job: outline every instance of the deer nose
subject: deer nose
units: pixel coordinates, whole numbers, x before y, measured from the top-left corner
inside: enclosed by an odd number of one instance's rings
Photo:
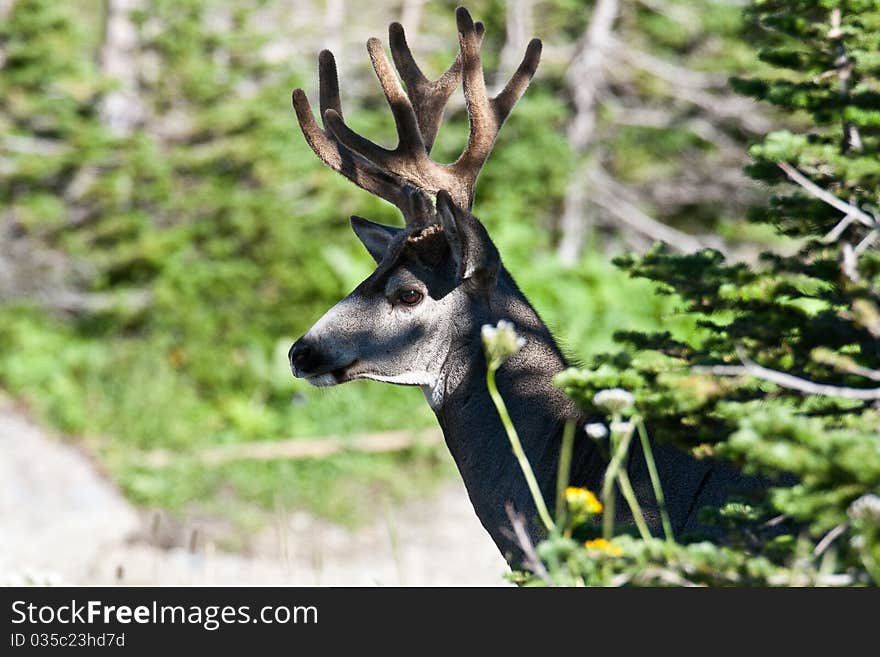
[[[290,365],[294,376],[304,376],[314,371],[320,366],[321,358],[319,351],[315,348],[307,343],[302,338],[293,344],[288,353]]]

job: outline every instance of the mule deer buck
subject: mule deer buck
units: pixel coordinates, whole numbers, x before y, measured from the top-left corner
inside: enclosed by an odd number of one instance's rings
[[[497,97],[488,97],[479,56],[484,28],[461,7],[456,10],[460,49],[454,63],[434,82],[427,79],[414,60],[400,23],[389,27],[390,48],[403,89],[379,39],[369,39],[367,50],[396,124],[400,143],[391,151],[352,131],[343,120],[335,61],[329,50],[319,54],[319,93],[323,130],[316,122],[304,91],[293,91],[293,105],[306,142],[324,163],[366,190],[394,204],[405,218],[405,228],[381,225],[356,216],[351,218],[352,229],[378,264],[374,272],[328,312],[289,350],[292,373],[318,387],[365,379],[421,387],[437,418],[479,519],[509,563],[521,564],[524,552],[510,533],[505,507],[510,502],[519,514],[535,519],[536,508],[487,389],[480,327],[508,320],[526,340],[525,346],[500,368],[497,381],[546,500],[552,509],[562,430],[568,419],[583,423],[587,419],[552,383],[552,377],[568,365],[554,338],[502,264],[499,253],[481,222],[471,214],[477,177],[508,114],[524,92],[536,70],[542,43],[532,40],[518,69]],[[731,475],[717,464],[696,461],[677,449],[658,445],[655,454],[674,528],[678,533],[696,527],[696,511],[702,506],[723,500]],[[444,165],[429,158],[447,100],[461,83],[471,128],[465,149],[455,162]],[[571,468],[571,483],[599,490],[606,462],[588,440],[577,440]],[[659,514],[642,454],[634,449],[627,469],[652,531],[659,529]],[[529,526],[532,541],[542,538],[537,523]],[[619,520],[629,520],[621,509]]]

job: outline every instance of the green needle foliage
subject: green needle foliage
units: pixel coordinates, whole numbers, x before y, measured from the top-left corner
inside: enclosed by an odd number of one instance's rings
[[[730,500],[724,508],[703,510],[705,521],[724,531],[718,540],[670,545],[626,537],[615,540],[623,555],[596,552],[570,541],[551,541],[540,547],[557,582],[596,584],[877,584],[880,516],[880,412],[876,401],[847,398],[851,387],[870,397],[880,378],[880,256],[870,241],[880,227],[853,222],[832,233],[845,215],[788,178],[778,163],[787,162],[823,190],[872,216],[880,193],[880,3],[875,0],[756,0],[747,12],[761,46],[760,59],[775,68],[766,77],[734,80],[735,88],[789,112],[792,131],[773,132],[752,147],[748,174],[776,191],[768,204],[751,212],[751,221],[768,224],[792,239],[786,252],[762,254],[758,263],[731,262],[714,249],[682,256],[660,245],[643,257],[626,256],[616,262],[633,276],[654,282],[662,293],[676,296],[699,330],[690,336],[634,331],[617,335],[625,350],[595,358],[591,367],[566,371],[557,383],[585,408],[599,412],[592,401],[597,390],[622,387],[635,395],[635,406],[653,437],[703,455],[730,459],[749,473],[767,476],[772,486],[763,499]],[[796,390],[767,370],[797,377]],[[831,394],[809,394],[813,384],[832,386]]]

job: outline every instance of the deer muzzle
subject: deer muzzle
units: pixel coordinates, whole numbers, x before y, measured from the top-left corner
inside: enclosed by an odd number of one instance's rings
[[[346,370],[354,363],[345,363],[341,365],[335,359],[324,353],[318,345],[305,336],[295,342],[289,350],[288,355],[292,373],[296,378],[303,378],[313,385],[318,386],[326,386],[338,384],[345,380]]]

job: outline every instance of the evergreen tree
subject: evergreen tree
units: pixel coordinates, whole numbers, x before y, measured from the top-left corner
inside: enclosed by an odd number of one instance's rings
[[[736,88],[788,111],[800,129],[774,132],[752,147],[748,174],[777,190],[769,205],[751,212],[751,221],[770,224],[789,237],[794,253],[764,253],[757,264],[726,262],[720,253],[709,249],[682,257],[659,245],[645,256],[619,258],[619,264],[632,275],[654,281],[664,293],[678,296],[694,328],[688,335],[631,332],[618,335],[627,350],[598,358],[591,368],[562,373],[558,383],[586,407],[601,413],[592,400],[601,388],[625,388],[635,395],[635,408],[654,438],[735,462],[747,472],[769,476],[772,486],[765,498],[732,500],[724,509],[705,509],[704,518],[725,532],[713,547],[633,545],[625,539],[629,556],[615,561],[620,572],[654,558],[682,577],[711,582],[828,583],[880,583],[880,416],[876,383],[880,378],[880,257],[872,242],[880,228],[875,206],[880,192],[880,3],[875,0],[756,0],[747,14],[760,31],[761,59],[775,68],[771,75],[734,81]],[[579,570],[603,581],[601,572],[582,564]],[[560,544],[545,546],[545,553],[558,560]],[[841,213],[842,201],[853,208]]]

